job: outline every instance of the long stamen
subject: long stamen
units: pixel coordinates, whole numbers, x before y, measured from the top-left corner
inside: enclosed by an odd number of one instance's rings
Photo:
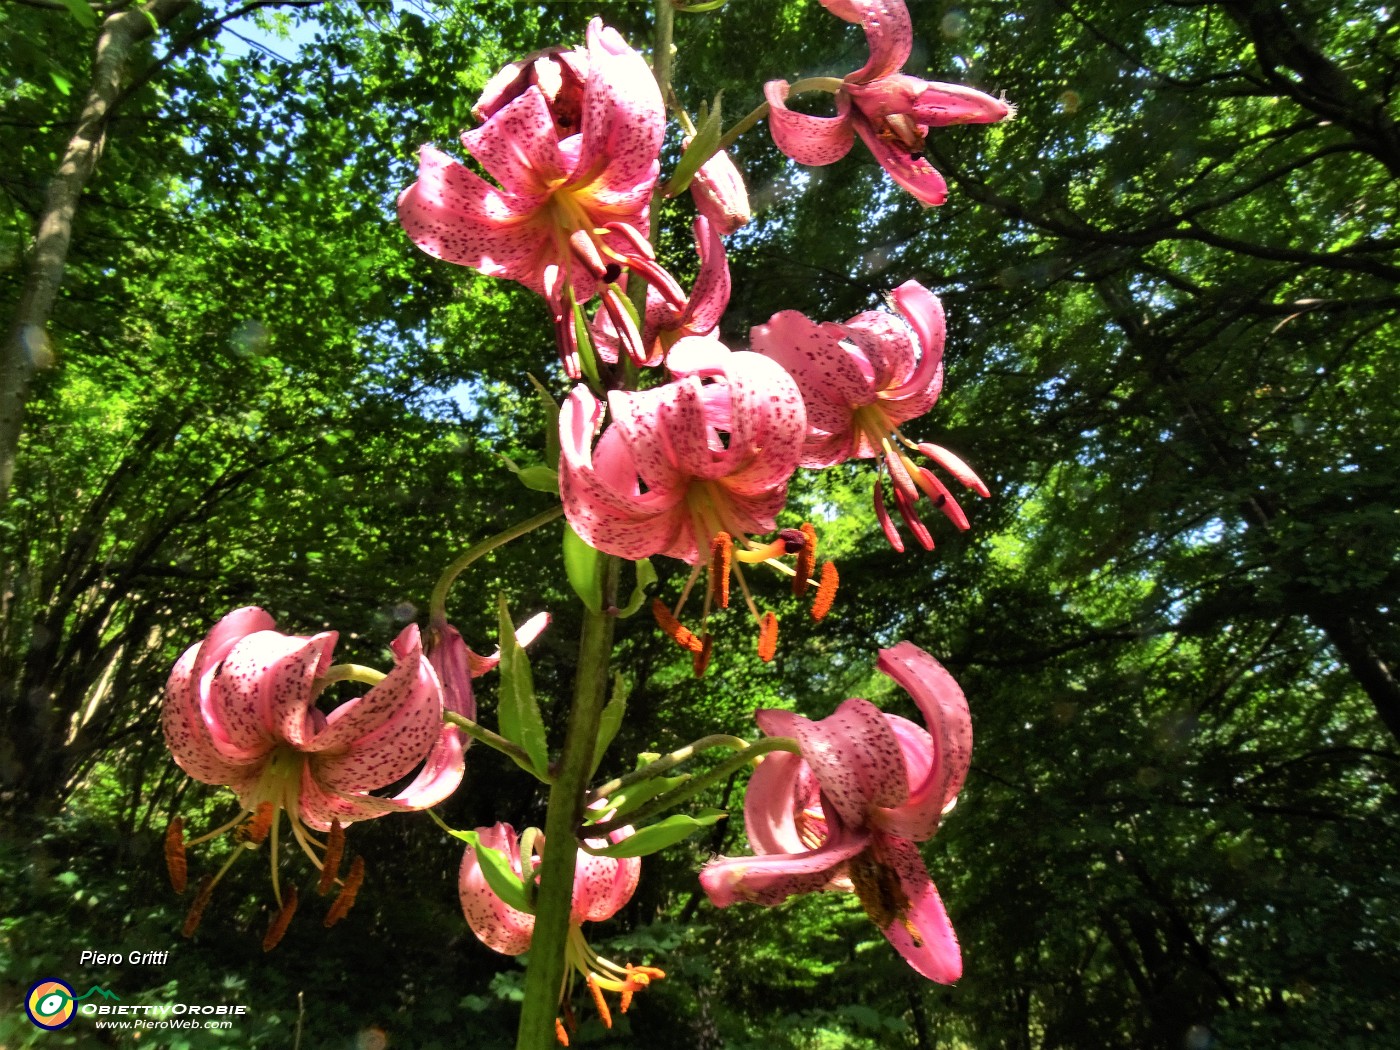
[[[586,979],[588,988],[591,992],[595,1008],[606,1029],[612,1029],[612,1016],[598,983],[593,975],[589,974]]]
[[[242,823],[247,819],[249,811],[241,808],[238,815],[226,823],[211,831],[194,839],[188,841],[184,844],[186,848],[196,846],[215,838],[223,834]]]
[[[698,561],[693,568],[672,611],[673,617],[678,618],[703,568],[703,563]]]
[[[177,816],[171,820],[166,833],[164,845],[164,854],[171,883],[176,893],[182,894],[187,886],[187,865],[183,835],[183,820]]]
[[[713,636],[707,632],[702,637],[702,647],[700,651],[693,653],[693,673],[696,678],[703,678],[705,674],[711,659],[713,646]]]
[[[555,1037],[560,1046],[566,1047],[570,1047],[570,1041],[562,1020],[556,1017],[555,1022]]]
[[[328,928],[334,925],[346,916],[353,905],[364,878],[365,864],[362,856],[357,855],[353,859],[350,870],[345,879],[342,888],[323,921],[323,925]]]
[[[761,617],[740,565],[734,564],[734,575],[738,582],[747,607],[755,620],[760,620]]]
[[[282,939],[295,913],[298,903],[298,895],[295,886],[289,886],[286,901],[279,910],[270,923],[262,943],[263,952],[271,951]]]
[[[324,896],[335,882],[338,874],[345,842],[344,830],[337,817],[332,823],[317,888],[317,894]]]
[[[734,553],[732,538],[728,532],[718,532],[711,541],[710,590],[720,608],[727,609],[729,605],[731,561]],[[742,552],[738,555],[742,560],[744,556]]]
[[[203,913],[210,899],[216,880],[215,876],[205,875],[201,880],[197,893],[182,927],[182,934],[185,938],[189,938],[193,935],[201,921]]]
[[[251,820],[238,830],[237,837],[238,841],[247,845],[251,848],[255,848],[261,845],[268,837],[276,810],[275,804],[270,801],[265,801],[259,804]]]

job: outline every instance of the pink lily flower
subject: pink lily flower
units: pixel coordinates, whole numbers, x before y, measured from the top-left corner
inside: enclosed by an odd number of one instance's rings
[[[611,1028],[612,1018],[602,994],[603,990],[622,994],[621,1012],[626,1013],[634,993],[666,975],[655,967],[616,963],[595,953],[582,934],[582,923],[609,920],[630,900],[639,882],[641,858],[605,858],[579,850],[576,859],[570,923],[567,946],[568,983],[560,999],[567,1000],[577,975],[583,977],[605,1026]],[[459,873],[459,896],[466,920],[479,940],[494,951],[514,956],[529,950],[536,916],[508,905],[497,896],[483,875],[475,847],[467,846]],[[476,829],[483,846],[504,853],[513,872],[524,880],[535,880],[545,842],[542,832],[528,833],[528,858],[521,858],[522,839],[507,822]],[[620,841],[633,833],[628,827],[611,834],[610,841]],[[595,848],[606,847],[608,840],[594,839],[585,841]]]
[[[682,337],[709,335],[715,331],[729,301],[731,282],[725,252],[718,228],[703,215],[696,218],[693,228],[700,264],[695,283],[688,298],[678,307],[652,288],[648,288],[642,340],[646,357],[638,365],[653,366],[661,363],[670,347]],[[606,311],[600,310],[592,327],[594,341],[602,358],[611,363],[617,362],[623,341],[618,329]]]
[[[769,81],[763,90],[770,106],[769,125],[776,146],[800,164],[822,167],[846,156],[858,134],[887,173],[926,207],[944,203],[948,192],[944,179],[924,157],[925,140],[930,128],[973,123],[994,123],[1015,114],[1010,104],[963,85],[925,81],[899,72],[912,51],[913,30],[904,0],[822,0],[823,5],[839,18],[863,26],[871,50],[866,65],[846,76],[835,90],[836,116],[824,117],[795,112],[785,105],[792,86],[784,80]]]
[[[773,906],[796,894],[826,890],[856,892],[868,916],[917,972],[942,984],[956,981],[962,973],[961,955],[952,926],[916,845],[932,836],[959,793],[969,767],[973,732],[966,700],[953,678],[927,653],[906,641],[881,651],[877,667],[909,692],[924,716],[928,731],[901,717],[884,713],[864,699],[848,699],[829,717],[815,722],[787,711],[761,710],[755,716],[765,735],[795,737],[802,755],[776,751],[765,757],[751,778],[745,801],[745,827],[756,856],[718,859],[701,870],[700,882],[718,908],[743,900]]]
[[[427,656],[442,685],[445,709],[475,721],[477,708],[471,681],[494,669],[500,662],[500,649],[489,656],[482,656],[467,646],[459,631],[445,620],[434,619],[428,630]],[[549,613],[543,612],[529,619],[515,631],[517,643],[523,647],[536,640],[550,622]],[[445,736],[461,736],[455,727],[448,726],[444,731]],[[471,745],[471,738],[459,742],[459,751]]]
[[[477,108],[486,123],[461,137],[465,148],[499,184],[493,185],[431,145],[421,148],[419,179],[399,196],[400,223],[418,246],[435,257],[525,284],[548,300],[562,360],[571,378],[581,375],[573,311],[599,294],[633,356],[643,356],[639,335],[621,301],[617,280],[625,272],[636,273],[679,307],[685,297],[672,277],[658,265],[646,235],[650,197],[658,174],[665,115],[660,92],[644,60],[597,17],[589,24],[586,51],[544,53],[497,74]]]
[[[825,467],[853,458],[879,458],[891,478],[897,509],[923,548],[932,549],[933,539],[918,514],[917,503],[922,493],[962,531],[971,525],[953,495],[931,471],[915,463],[896,443],[926,455],[983,498],[991,493],[965,461],[939,445],[905,439],[899,425],[926,414],[937,401],[943,381],[942,359],[946,330],[940,299],[915,281],[909,281],[893,291],[890,301],[909,327],[887,312],[867,311],[842,324],[813,322],[797,311],[783,311],[750,331],[751,346],[779,362],[796,380],[807,408],[808,430],[802,453],[802,466]],[[874,505],[884,533],[896,551],[905,549],[885,505],[881,479],[878,472],[874,484]]]
[[[444,698],[439,679],[421,649],[418,627],[410,625],[391,644],[396,666],[387,674],[350,664],[331,666],[337,632],[323,632],[309,637],[281,634],[266,611],[248,606],[226,615],[202,642],[185,651],[170,675],[161,717],[166,741],[178,766],[198,781],[229,786],[237,796],[243,811],[228,824],[190,843],[194,845],[239,826],[240,841],[258,845],[271,833],[274,895],[283,909],[273,927],[296,906],[294,894],[286,905],[278,883],[277,840],[281,813],[286,813],[295,840],[322,872],[321,893],[336,881],[345,824],[435,806],[460,785],[464,767],[456,730],[443,725]],[[317,698],[331,683],[350,680],[372,684],[367,693],[324,714],[316,705]],[[177,891],[185,887],[183,823],[176,817],[166,838],[167,859]],[[186,923],[186,935],[191,934],[224,867],[216,877],[205,882]],[[358,860],[343,883],[349,898],[335,919],[346,912],[363,875],[363,861]],[[422,767],[411,782],[391,798],[371,795]],[[268,948],[282,935],[269,930]],[[324,843],[311,832],[330,832]]]
[[[786,483],[798,464],[807,419],[796,383],[776,362],[756,353],[730,351],[715,339],[686,337],[673,345],[667,360],[673,381],[644,391],[611,391],[607,399],[612,421],[594,447],[593,438],[602,420],[602,405],[585,386],[576,387],[561,409],[560,491],[568,521],[581,538],[599,550],[635,560],[659,554],[695,564],[709,553],[712,538],[722,532],[736,538],[772,531],[786,498]]]

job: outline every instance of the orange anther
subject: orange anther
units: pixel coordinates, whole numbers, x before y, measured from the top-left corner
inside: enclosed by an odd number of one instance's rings
[[[214,880],[212,876],[206,874],[201,881],[198,891],[184,922],[182,929],[182,935],[187,938],[191,937],[199,925],[205,909],[210,899],[214,885]]]
[[[352,862],[350,870],[344,880],[342,888],[323,921],[323,925],[328,928],[334,925],[346,916],[353,906],[364,877],[365,865],[363,857],[357,855]]]
[[[255,813],[249,822],[241,826],[236,833],[236,837],[239,841],[247,843],[254,847],[259,846],[266,840],[271,829],[272,822],[277,811],[273,803],[268,800],[259,804]]]
[[[570,1041],[562,1020],[556,1017],[555,1022],[555,1034],[557,1042],[564,1047],[570,1047]]]
[[[285,900],[282,906],[270,923],[262,943],[263,952],[267,952],[273,949],[283,938],[295,912],[298,904],[298,895],[294,886],[288,888]]]
[[[792,594],[799,598],[805,596],[814,566],[817,547],[817,535],[814,527],[809,523],[804,522],[800,530],[805,542],[798,553],[792,585]]]
[[[833,562],[827,562],[822,565],[817,591],[810,610],[813,619],[819,621],[828,614],[833,604],[839,583],[839,575]]]
[[[703,678],[711,659],[713,644],[713,636],[707,632],[702,639],[702,648],[697,652],[693,652],[693,673],[696,678]]]
[[[177,816],[171,820],[166,833],[164,844],[164,854],[172,886],[177,893],[183,893],[187,886],[187,865],[184,844],[182,819]]]
[[[771,610],[764,614],[760,624],[758,647],[758,654],[763,662],[770,662],[775,655],[778,637],[778,619]]]
[[[610,1011],[596,979],[591,974],[587,976],[587,985],[592,995],[595,1007],[605,1027],[609,1029],[612,1027],[612,1019]]]
[[[333,819],[328,838],[319,881],[317,887],[317,894],[324,896],[335,882],[338,874],[345,842],[345,832],[338,819]]]
[[[659,598],[653,600],[652,610],[659,627],[680,646],[694,653],[701,651],[704,645],[693,633],[679,622],[666,605]]]
[[[721,531],[714,536],[711,543],[710,587],[713,598],[718,607],[723,609],[729,607],[731,562],[733,553],[733,542],[729,533]]]

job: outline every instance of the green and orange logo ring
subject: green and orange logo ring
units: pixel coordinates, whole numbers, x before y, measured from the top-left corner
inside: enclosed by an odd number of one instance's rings
[[[59,1030],[70,1024],[76,1015],[76,997],[73,989],[66,982],[53,978],[44,978],[32,985],[25,1001],[25,1011],[30,1021],[39,1028],[47,1030]]]

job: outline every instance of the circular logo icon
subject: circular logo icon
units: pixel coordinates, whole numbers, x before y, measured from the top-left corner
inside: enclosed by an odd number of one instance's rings
[[[71,1023],[76,1012],[74,991],[69,985],[59,979],[47,978],[32,984],[25,1002],[26,1013],[31,1022],[41,1029],[50,1030],[62,1029]]]

